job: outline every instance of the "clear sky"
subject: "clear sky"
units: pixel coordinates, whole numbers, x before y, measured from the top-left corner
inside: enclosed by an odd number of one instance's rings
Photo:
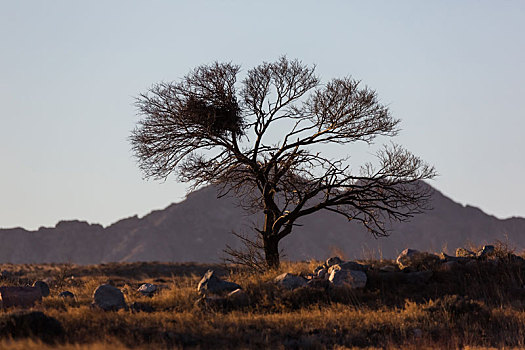
[[[350,75],[375,89],[383,102],[389,105],[395,117],[402,118],[402,134],[395,140],[435,166],[440,175],[431,184],[458,202],[475,206],[501,218],[525,215],[525,1],[240,1],[0,1],[0,227],[22,227],[30,229],[55,225],[60,219],[79,219],[107,225],[124,217],[144,214],[185,198],[185,185],[170,177],[166,182],[144,181],[132,155],[127,138],[138,119],[133,103],[135,97],[156,82],[176,80],[198,65],[218,60],[238,63],[247,69],[264,61],[273,61],[283,54],[318,66],[317,71],[323,80]]]

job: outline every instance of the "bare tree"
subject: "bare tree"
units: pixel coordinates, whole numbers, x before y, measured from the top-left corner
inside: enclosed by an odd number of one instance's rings
[[[262,64],[246,72],[243,82],[237,83],[240,67],[230,63],[217,63],[198,67],[178,82],[159,83],[137,98],[136,105],[142,117],[132,134],[131,143],[140,167],[147,177],[162,179],[173,173],[182,181],[191,183],[193,189],[210,184],[221,185],[221,194],[235,193],[244,207],[264,212],[264,225],[256,229],[262,242],[266,263],[271,269],[279,266],[279,241],[291,233],[297,219],[321,210],[328,210],[360,222],[375,236],[389,235],[389,224],[393,221],[404,221],[425,209],[430,196],[429,187],[419,181],[435,177],[435,169],[398,145],[385,146],[378,152],[376,166],[366,162],[357,172],[351,170],[349,158],[333,158],[323,155],[323,144],[344,145],[359,142],[371,144],[379,136],[393,137],[397,135],[399,121],[391,116],[389,109],[378,101],[375,91],[350,78],[335,79],[323,85],[314,73],[315,68],[281,56],[276,62]]]

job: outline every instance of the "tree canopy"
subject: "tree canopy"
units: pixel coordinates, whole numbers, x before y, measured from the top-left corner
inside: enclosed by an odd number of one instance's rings
[[[158,83],[137,98],[136,104],[141,118],[131,137],[133,150],[146,177],[162,179],[174,173],[180,181],[192,183],[192,188],[210,184],[219,185],[224,193],[236,194],[245,208],[262,211],[265,223],[256,229],[263,244],[266,264],[271,268],[279,265],[278,241],[291,233],[297,219],[321,210],[328,210],[362,223],[375,237],[389,235],[389,224],[393,221],[404,221],[426,209],[430,195],[429,188],[420,182],[435,177],[435,169],[402,147],[392,143],[383,147],[377,154],[376,160],[357,167],[350,163],[349,154],[334,158],[327,156],[323,145],[329,144],[346,146],[358,142],[372,144],[378,136],[393,137],[398,134],[399,120],[392,117],[389,108],[379,102],[376,92],[350,77],[338,78],[323,84],[315,73],[315,67],[282,56],[277,62],[264,63],[247,71],[239,83],[240,66],[229,63],[216,63],[197,67],[178,82]]]

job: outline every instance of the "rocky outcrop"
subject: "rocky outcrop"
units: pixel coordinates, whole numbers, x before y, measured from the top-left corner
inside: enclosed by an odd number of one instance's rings
[[[209,187],[192,193],[184,201],[153,212],[141,218],[135,216],[121,220],[107,227],[80,221],[62,221],[54,227],[42,227],[34,232],[20,228],[0,229],[0,262],[21,263],[67,262],[83,264],[92,264],[104,262],[161,261],[174,261],[219,262],[225,245],[240,249],[240,241],[230,233],[244,231],[254,223],[261,223],[261,214],[249,215],[236,205],[236,200],[231,197],[218,198],[215,188]],[[290,260],[324,259],[335,245],[351,257],[361,257],[365,246],[375,253],[381,251],[384,258],[391,259],[396,257],[400,251],[408,246],[421,251],[436,250],[445,243],[452,247],[463,246],[467,241],[480,245],[503,239],[506,233],[510,244],[520,250],[525,248],[525,218],[515,218],[500,220],[484,213],[479,209],[458,204],[436,191],[433,196],[432,210],[416,216],[407,223],[393,224],[391,236],[375,240],[360,224],[350,222],[334,213],[324,211],[302,218],[289,237],[283,239],[280,245]]]

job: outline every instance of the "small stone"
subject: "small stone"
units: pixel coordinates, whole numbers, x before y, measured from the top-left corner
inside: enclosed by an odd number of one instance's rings
[[[75,297],[75,296],[72,292],[68,291],[62,291],[58,296],[65,299],[74,299]]]
[[[110,311],[111,310],[115,311],[121,309],[127,309],[123,293],[117,288],[109,284],[105,284],[98,287],[95,291],[93,296],[94,302],[94,306],[98,307],[106,311]]]
[[[199,283],[197,289],[199,293],[204,294],[212,293],[215,294],[219,294],[233,291],[242,287],[236,283],[225,281],[221,279],[217,276],[213,270],[208,270],[203,277]]]
[[[139,292],[145,296],[152,297],[153,295],[157,290],[157,286],[153,284],[148,283],[144,283],[138,288],[138,292]]]
[[[33,287],[37,288],[41,293],[43,297],[46,297],[50,295],[50,290],[48,284],[45,282],[40,280],[35,282],[34,281]]]
[[[348,270],[333,270],[330,275],[329,280],[334,286],[341,287],[345,287],[353,289],[360,288],[364,288],[366,284],[367,280],[366,273],[362,271]]]
[[[490,256],[494,255],[495,251],[495,247],[492,245],[485,245],[481,250],[476,253],[478,254],[476,254],[478,258],[486,258]]]
[[[275,278],[274,281],[276,284],[284,288],[292,290],[298,288],[306,286],[307,282],[303,277],[295,275],[288,273],[283,273]]]
[[[344,261],[340,259],[340,258],[336,256],[337,257],[332,257],[326,260],[326,265],[328,268],[332,266],[338,264],[340,264]]]

